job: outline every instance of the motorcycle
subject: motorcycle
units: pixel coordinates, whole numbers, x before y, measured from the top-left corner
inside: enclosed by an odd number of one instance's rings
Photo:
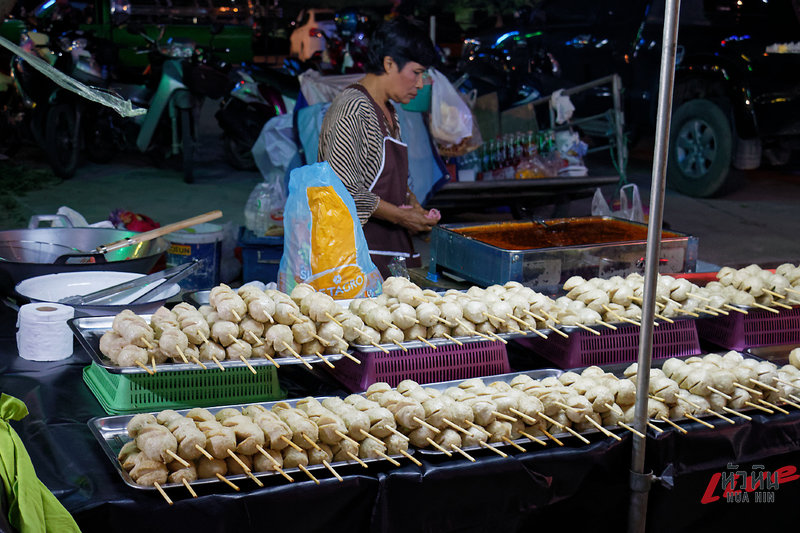
[[[222,140],[226,161],[235,168],[241,170],[254,170],[256,167],[251,150],[266,122],[277,115],[285,114],[287,110],[280,91],[266,81],[267,73],[252,66],[243,65],[232,72],[233,88],[222,100],[215,116],[222,131]]]
[[[101,162],[109,160],[116,151],[135,147],[138,151],[152,153],[168,159],[180,158],[184,181],[191,184],[194,180],[194,152],[197,141],[196,123],[205,97],[220,98],[228,91],[229,83],[224,64],[211,64],[209,56],[192,41],[184,39],[171,39],[162,44],[163,32],[156,38],[151,38],[136,25],[128,24],[128,31],[143,36],[147,42],[146,50],[150,58],[144,83],[110,83],[108,90],[148,110],[146,114],[130,119],[123,119],[107,108],[96,106],[92,109],[91,118],[86,125],[86,145],[89,158]]]

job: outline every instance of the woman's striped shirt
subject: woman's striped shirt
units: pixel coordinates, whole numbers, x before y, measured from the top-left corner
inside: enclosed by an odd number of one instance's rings
[[[347,88],[334,99],[324,118],[319,139],[318,161],[327,161],[353,197],[361,224],[365,224],[378,205],[380,198],[368,189],[381,167],[384,147],[384,140],[379,121],[384,118],[377,115],[370,99],[358,89]],[[399,125],[394,138],[400,140]],[[395,114],[394,123],[399,124]]]

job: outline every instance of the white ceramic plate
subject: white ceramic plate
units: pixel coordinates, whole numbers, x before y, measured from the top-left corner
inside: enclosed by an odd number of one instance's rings
[[[87,294],[144,276],[144,274],[109,271],[93,271],[89,272],[70,272],[45,275],[26,279],[16,285],[15,290],[21,296],[34,302],[56,302],[70,296]],[[154,311],[170,298],[178,294],[181,288],[173,282],[165,291],[146,301],[130,306],[131,302],[154,287],[154,284],[116,294],[83,306],[73,306],[84,314],[107,314],[116,313],[127,307],[137,312]]]

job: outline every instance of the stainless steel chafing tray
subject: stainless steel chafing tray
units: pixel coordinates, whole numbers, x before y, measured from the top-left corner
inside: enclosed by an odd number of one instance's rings
[[[580,217],[535,221],[480,224],[447,224],[433,227],[431,238],[429,280],[436,281],[440,272],[448,272],[474,283],[485,286],[515,281],[541,291],[556,292],[570,276],[580,275],[586,278],[597,277],[608,278],[614,275],[624,275],[643,270],[647,235],[647,225],[608,217]],[[696,268],[698,241],[696,237],[672,231],[662,231],[660,269],[661,273],[693,272]]]

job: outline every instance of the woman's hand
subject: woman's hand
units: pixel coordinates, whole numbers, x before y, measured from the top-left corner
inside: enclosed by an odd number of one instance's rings
[[[416,206],[408,205],[399,206],[380,200],[378,206],[372,216],[398,225],[407,229],[412,233],[427,232],[437,223],[440,217],[437,210],[428,211],[424,209],[417,203]]]

